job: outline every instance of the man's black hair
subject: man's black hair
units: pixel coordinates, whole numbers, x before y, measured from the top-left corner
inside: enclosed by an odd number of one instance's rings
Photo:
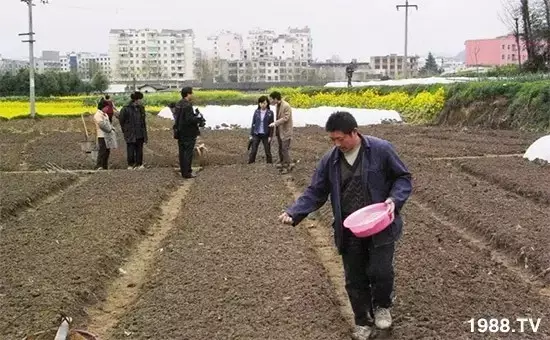
[[[106,95],[105,98],[107,100],[111,99],[110,98],[110,95]]]
[[[193,91],[192,87],[184,87],[183,89],[182,87],[181,93],[181,97],[183,98],[188,97],[186,96],[193,93]]]
[[[282,98],[281,93],[277,91],[273,91],[269,96],[271,98],[277,100],[281,100]]]
[[[344,111],[339,111],[330,115],[326,123],[326,127],[325,128],[327,132],[333,132],[340,131],[346,134],[350,134],[353,130],[359,128],[356,120],[352,114],[348,112]]]

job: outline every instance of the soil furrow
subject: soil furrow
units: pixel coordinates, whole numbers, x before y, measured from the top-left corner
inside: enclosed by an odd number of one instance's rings
[[[414,204],[406,207],[404,215],[405,225],[403,240],[399,244],[396,257],[396,304],[394,309],[395,319],[393,339],[518,339],[548,339],[550,335],[550,325],[548,321],[550,306],[550,299],[541,296],[540,287],[527,282],[523,276],[506,266],[497,258],[493,257],[491,248],[484,248],[471,242],[471,238],[464,236],[436,220],[424,210],[416,208]],[[470,332],[470,325],[466,322],[471,319],[509,318],[511,328],[515,329],[515,333]],[[520,325],[515,320],[522,317],[537,319],[542,318],[540,327],[536,333],[529,328],[523,333],[519,332]]]
[[[119,266],[131,246],[146,233],[152,220],[157,216],[158,205],[178,180],[172,170],[126,171],[93,174],[84,184],[74,187],[51,202],[38,206],[32,214],[23,214],[21,218],[7,221],[0,237],[0,308],[0,338],[9,340],[22,338],[27,334],[50,328],[56,322],[58,313],[63,312],[75,319],[75,325],[82,325],[86,320],[85,307],[102,299],[108,281],[117,275]],[[24,314],[24,321],[7,326],[20,313]]]
[[[326,271],[339,302],[341,314],[345,317],[350,326],[354,326],[354,319],[353,314],[345,288],[345,282],[343,270],[343,265],[340,257],[334,245],[330,224],[326,218],[321,218],[321,212],[317,212],[310,214],[307,219],[303,221],[299,227],[307,230],[312,244],[320,261],[323,265]],[[297,199],[302,193],[295,184],[292,176],[285,176],[287,187],[293,198]],[[325,205],[323,210],[328,209]],[[329,201],[326,205],[330,205]]]
[[[14,216],[27,207],[32,208],[50,196],[58,194],[73,184],[79,177],[72,174],[24,174],[0,173],[0,218],[5,218],[9,216]]]
[[[156,253],[165,251],[160,244],[175,225],[175,221],[180,211],[183,201],[186,197],[192,183],[191,181],[185,181],[171,196],[168,200],[164,202],[161,208],[161,215],[160,219],[154,227],[147,233],[148,237],[141,241],[137,247],[132,251],[125,264],[120,270],[123,274],[115,279],[109,286],[106,293],[106,297],[105,301],[90,309],[88,313],[90,321],[87,327],[91,332],[103,339],[109,331],[116,323],[118,319],[124,312],[126,307],[134,302],[139,295],[140,290],[145,282],[146,275],[154,258]]]
[[[196,181],[177,221],[178,226],[163,245],[164,251],[159,257],[153,273],[140,298],[127,312],[113,334],[112,339],[150,339],[304,339],[347,339],[348,326],[338,310],[338,303],[322,267],[306,241],[306,231],[278,224],[276,218],[288,203],[288,192],[283,179],[272,167],[258,166],[231,166],[205,169]]]
[[[550,221],[550,215],[547,208],[533,203],[527,198],[520,197],[486,181],[461,172],[450,163],[436,162],[414,161],[411,165],[415,178],[414,190],[416,195],[429,206],[443,214],[456,223],[466,225],[474,232],[483,237],[497,247],[511,254],[517,263],[529,269],[534,275],[538,275],[550,266],[550,236],[547,231]],[[544,279],[550,282],[550,275],[546,275]]]
[[[466,161],[457,161],[453,163],[460,169],[472,175],[479,177],[504,189],[530,199],[537,203],[545,204],[546,205],[550,204],[550,167],[535,164],[523,158],[513,158],[511,159],[482,159]],[[513,171],[501,171],[506,168],[515,170]]]

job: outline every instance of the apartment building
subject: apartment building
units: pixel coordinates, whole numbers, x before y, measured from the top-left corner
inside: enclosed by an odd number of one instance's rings
[[[195,79],[195,38],[192,30],[172,30],[164,29],[160,30],[150,29],[112,29],[109,35],[109,53],[111,64],[112,81],[129,81],[133,80],[148,81],[154,80],[159,81],[177,82]]]
[[[241,35],[233,32],[227,31],[222,31],[217,34],[207,37],[208,43],[208,47],[206,51],[206,54],[209,59],[216,60],[229,60],[227,61],[239,60],[243,58],[243,48],[244,50],[243,40]]]
[[[273,57],[273,44],[277,35],[274,30],[256,29],[248,31],[247,46],[248,51],[247,55],[249,60],[269,59]]]
[[[228,63],[228,80],[234,82],[279,82],[306,81],[311,78],[310,69],[307,61],[289,60],[279,61],[272,58],[265,58],[256,60],[241,60]]]
[[[371,57],[371,67],[376,71],[380,73],[393,79],[403,76],[404,56],[395,54],[392,54],[384,56],[375,56]],[[412,77],[418,75],[418,56],[409,56],[408,59],[409,77]]]
[[[296,58],[302,60],[306,60],[312,63],[313,59],[313,41],[311,33],[311,29],[307,26],[303,28],[288,28],[288,34],[297,40],[299,44],[299,50],[296,50]]]
[[[27,60],[19,60],[15,59],[3,58],[1,54],[0,57],[0,74],[7,73],[14,73],[20,70],[20,69],[24,69],[29,67],[29,61]]]
[[[288,28],[287,33],[279,34],[271,30],[256,29],[249,31],[248,38],[249,45],[248,60],[253,60],[257,59],[270,58],[281,60],[291,59],[296,60],[305,60],[309,62],[313,61],[313,45],[310,27],[306,27],[302,28]]]
[[[521,50],[518,48],[516,38],[512,33],[508,35],[487,39],[468,40],[465,42],[466,54],[466,66],[500,66],[514,64],[519,64],[520,60],[519,61],[520,56],[522,62],[527,60],[527,53],[524,41],[520,40]]]
[[[243,40],[241,36],[232,32],[224,31],[215,36],[209,37],[210,45],[209,50],[214,52],[206,54],[213,63],[214,78],[237,82],[244,81],[270,81],[274,82],[287,81],[302,81],[311,78],[311,70],[308,66],[312,59],[312,45],[311,30],[306,26],[305,28],[289,28],[286,32],[279,34],[272,30],[255,28],[248,32],[247,39]]]
[[[111,78],[111,72],[110,57],[108,54],[104,54],[85,52],[71,52],[59,58],[60,70],[63,72],[73,72],[78,74],[81,79],[86,80],[90,80],[99,70],[109,78]]]

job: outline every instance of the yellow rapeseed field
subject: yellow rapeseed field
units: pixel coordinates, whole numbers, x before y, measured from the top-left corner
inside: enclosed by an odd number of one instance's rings
[[[65,101],[61,102],[36,102],[36,111],[38,115],[45,116],[72,116],[79,115],[83,113],[93,113],[96,111],[96,107],[92,106],[85,106],[82,101],[75,100],[69,102]],[[0,101],[0,117],[10,119],[28,115],[30,111],[29,103],[17,101]]]
[[[394,110],[400,113],[407,122],[420,124],[427,123],[433,120],[438,113],[442,110],[445,103],[445,91],[442,87],[436,91],[432,92],[426,91],[411,95],[405,92],[398,91],[381,94],[372,89],[359,92],[329,93],[317,93],[313,94],[301,93],[299,89],[284,92],[283,96],[296,108],[309,108],[323,106]],[[76,96],[74,97],[62,97],[42,99],[37,102],[36,111],[39,116],[78,116],[84,113],[95,113],[98,97],[84,96]],[[237,103],[241,104],[255,105],[258,94],[251,94],[234,91],[196,91],[195,98],[198,106],[210,103],[214,105],[229,105]],[[5,99],[0,101],[0,117],[10,119],[29,115],[29,105],[26,101]],[[150,112],[158,112],[166,105],[179,99],[179,92],[171,93],[157,93],[147,95],[145,100],[146,110]],[[117,98],[116,103],[119,108],[123,105],[126,98]]]

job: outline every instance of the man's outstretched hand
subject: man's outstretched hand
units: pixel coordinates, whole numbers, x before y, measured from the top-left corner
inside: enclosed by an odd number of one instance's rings
[[[389,212],[390,214],[394,213],[395,209],[395,204],[392,198],[388,198],[384,203],[386,203],[389,207]]]
[[[291,225],[293,224],[293,220],[291,216],[290,216],[285,212],[279,216],[278,219],[281,223]]]

